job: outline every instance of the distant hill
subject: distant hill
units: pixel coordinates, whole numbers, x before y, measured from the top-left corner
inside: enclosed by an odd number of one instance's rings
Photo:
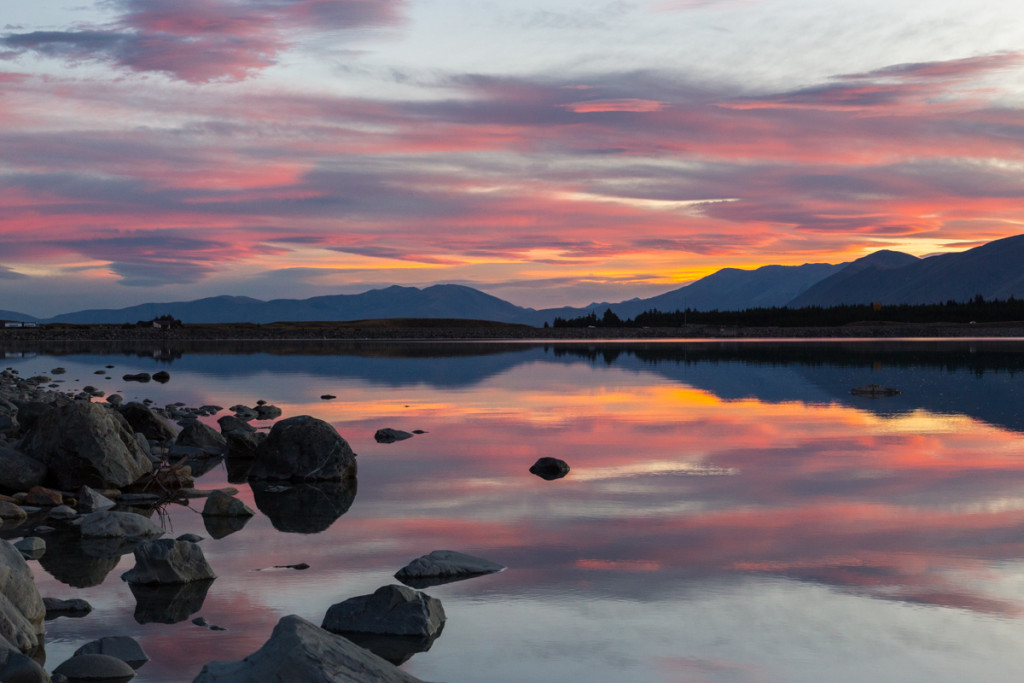
[[[651,309],[672,313],[677,310],[722,311],[752,308],[823,306],[872,303],[942,303],[948,300],[967,301],[979,294],[988,299],[1024,298],[1024,235],[999,240],[967,251],[921,259],[899,252],[882,250],[852,262],[835,265],[818,263],[790,266],[770,265],[751,270],[725,268],[690,284],[651,298],[539,310],[521,307],[472,288],[459,285],[437,285],[425,288],[394,286],[356,294],[264,301],[250,297],[220,296],[185,302],[151,303],[119,309],[99,309],[66,313],[47,320],[9,311],[0,311],[0,319],[81,324],[110,324],[133,323],[168,314],[187,323],[281,322],[343,321],[390,318],[451,318],[526,324],[540,326],[559,317],[570,319],[596,313],[599,317],[609,308],[622,319],[632,318]]]
[[[872,260],[877,254],[862,259],[856,270],[847,269],[816,284],[790,302],[790,307],[825,306],[879,302],[883,304],[911,304],[942,303],[949,300],[965,301],[979,294],[988,299],[1024,298],[1024,234],[995,241],[963,252],[938,255],[923,259],[887,257]]]

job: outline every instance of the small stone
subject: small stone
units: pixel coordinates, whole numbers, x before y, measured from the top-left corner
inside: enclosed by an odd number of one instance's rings
[[[324,394],[319,397],[323,400],[331,400],[337,398],[335,395],[329,394]]]
[[[170,379],[170,374],[165,371],[158,371],[152,375],[152,380],[161,383],[167,383]]]
[[[60,505],[51,509],[47,518],[58,520],[67,520],[76,518],[78,515],[77,511],[72,507],[65,505]]]
[[[404,431],[387,428],[376,430],[374,437],[378,443],[391,443],[412,438],[413,434]]]
[[[551,457],[543,457],[539,459],[530,467],[529,471],[535,475],[549,481],[563,478],[570,470],[569,465],[564,461],[560,459]]]

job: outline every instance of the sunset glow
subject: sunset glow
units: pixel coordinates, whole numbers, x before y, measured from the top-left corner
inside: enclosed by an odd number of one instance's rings
[[[427,3],[419,0],[192,0],[170,3],[89,0],[73,8],[54,0],[7,7],[0,42],[0,285],[5,307],[44,317],[79,308],[191,299],[213,294],[289,297],[358,292],[392,284],[464,283],[528,307],[575,305],[659,294],[725,267],[848,261],[885,247],[921,256],[952,251],[1023,232],[1020,126],[1024,123],[1024,9],[1008,0],[977,7],[951,2],[731,2],[539,3],[486,7],[460,0]]]

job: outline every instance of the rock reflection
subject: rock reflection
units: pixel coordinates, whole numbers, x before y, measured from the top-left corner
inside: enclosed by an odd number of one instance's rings
[[[114,539],[93,539],[83,540],[76,530],[59,530],[47,534],[46,539],[47,546],[45,552],[39,559],[40,565],[58,581],[74,588],[85,588],[101,585],[106,577],[117,565],[122,555],[132,551],[133,544],[122,540]]]
[[[318,533],[326,530],[351,507],[357,492],[357,480],[353,477],[347,480],[297,484],[284,484],[261,481],[251,481],[256,507],[270,519],[275,529],[283,532],[309,534]]]
[[[203,520],[205,528],[213,539],[220,539],[241,530],[251,518],[238,516],[230,517],[222,517],[208,516],[204,515]]]
[[[210,587],[214,579],[179,584],[165,585],[147,585],[130,583],[129,587],[137,602],[134,617],[139,624],[156,623],[173,624],[187,620],[191,615],[201,610]]]
[[[227,479],[229,483],[236,484],[244,484],[248,482],[248,474],[253,464],[253,460],[248,458],[238,458],[229,456],[224,460],[227,472]]]
[[[347,638],[356,644],[397,666],[407,662],[415,654],[428,651],[436,639],[440,637],[443,630],[443,624],[431,637],[399,636],[394,636],[370,633],[345,631],[333,631]]]

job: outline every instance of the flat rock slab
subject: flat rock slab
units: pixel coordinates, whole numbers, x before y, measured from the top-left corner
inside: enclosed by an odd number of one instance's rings
[[[477,557],[450,550],[437,550],[413,560],[393,576],[407,585],[420,588],[502,571],[507,568],[502,565]]]
[[[404,636],[432,637],[438,633],[445,623],[446,617],[440,601],[428,595],[403,586],[389,585],[377,589],[373,594],[354,597],[331,606],[324,617],[322,628],[335,633],[355,632]]]
[[[422,683],[420,679],[408,674],[345,638],[328,632],[295,615],[289,615],[280,620],[268,641],[256,652],[238,662],[212,662],[204,667],[192,683],[264,683],[268,681],[302,681],[306,683]]]
[[[89,654],[100,654],[114,657],[124,662],[134,669],[138,669],[150,660],[150,659],[141,646],[135,639],[127,636],[108,636],[89,642],[75,651],[74,656]]]

